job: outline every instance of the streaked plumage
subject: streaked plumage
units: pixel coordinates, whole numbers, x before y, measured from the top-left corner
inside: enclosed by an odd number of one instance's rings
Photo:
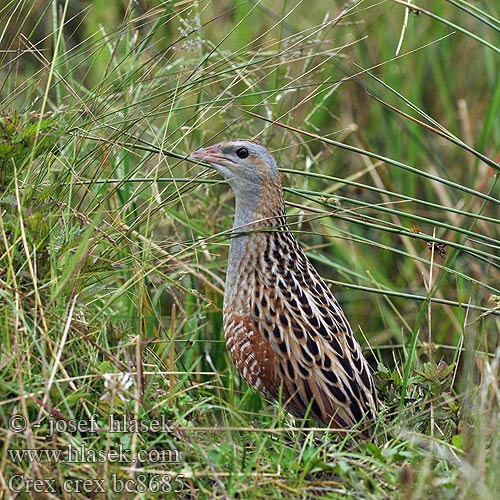
[[[282,400],[285,407],[296,416],[304,417],[309,406],[311,415],[319,422],[335,428],[350,428],[361,422],[360,429],[368,428],[374,417],[377,406],[377,397],[370,370],[340,305],[308,259],[287,225],[281,183],[275,160],[266,148],[258,143],[246,140],[230,140],[194,152],[190,157],[210,163],[229,183],[235,193],[236,211],[230,247],[224,302],[224,331],[228,351],[239,372],[249,384],[269,398],[278,400],[282,385]]]

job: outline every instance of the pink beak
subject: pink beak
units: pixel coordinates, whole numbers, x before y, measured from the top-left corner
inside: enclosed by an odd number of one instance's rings
[[[190,157],[200,161],[204,161],[210,163],[216,164],[220,164],[220,160],[225,159],[225,158],[220,148],[216,145],[205,148],[199,149],[190,154]]]

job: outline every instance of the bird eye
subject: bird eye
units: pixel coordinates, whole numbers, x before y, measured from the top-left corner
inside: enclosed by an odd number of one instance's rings
[[[241,148],[236,149],[235,153],[240,159],[244,159],[248,157],[249,156],[249,152],[247,148],[243,147],[239,147]]]

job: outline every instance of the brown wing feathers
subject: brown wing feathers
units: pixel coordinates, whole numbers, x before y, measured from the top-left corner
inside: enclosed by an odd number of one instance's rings
[[[368,368],[342,310],[331,293],[305,256],[291,234],[278,232],[266,234],[265,243],[260,271],[256,273],[256,290],[253,308],[252,329],[262,331],[264,339],[268,341],[275,355],[277,377],[283,381],[289,399],[288,405],[294,414],[304,414],[310,404],[313,417],[327,424],[331,422],[341,427],[352,426],[363,418],[365,414],[370,414],[376,400]],[[269,256],[276,252],[278,246],[281,257],[279,264]],[[363,398],[365,391],[369,396]]]

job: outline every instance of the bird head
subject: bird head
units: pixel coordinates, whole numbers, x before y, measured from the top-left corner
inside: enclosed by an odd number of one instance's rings
[[[278,172],[276,162],[270,152],[262,145],[256,142],[248,140],[228,140],[196,151],[191,154],[191,158],[208,163],[227,180],[234,191],[237,198],[242,197],[255,196],[260,197],[268,184],[272,184],[278,179]]]

